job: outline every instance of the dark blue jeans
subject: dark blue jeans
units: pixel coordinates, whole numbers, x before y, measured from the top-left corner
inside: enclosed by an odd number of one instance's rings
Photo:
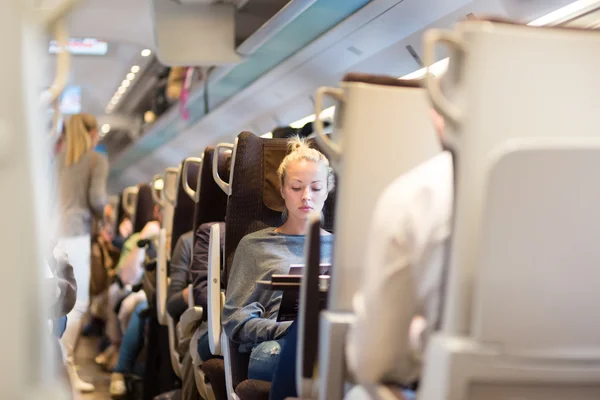
[[[144,340],[144,322],[139,314],[149,307],[147,301],[139,303],[131,317],[123,338],[119,352],[118,362],[113,371],[125,374],[134,373],[135,363],[142,349]]]
[[[266,341],[255,345],[252,349],[250,355],[250,359],[248,367],[248,377],[249,379],[266,381],[271,382],[274,376],[275,370],[280,360],[281,351],[286,341],[286,336],[278,340]]]
[[[297,323],[293,322],[286,334],[285,339],[273,376],[270,397],[271,400],[278,400],[297,396],[295,379],[296,373],[296,364],[297,338],[298,334],[297,327]]]
[[[67,323],[67,317],[66,315],[53,320],[53,334],[60,339],[64,333],[66,329]]]
[[[211,359],[216,357],[211,353],[209,343],[209,337],[208,332],[207,332],[198,339],[198,352],[200,357],[202,361],[207,361]]]

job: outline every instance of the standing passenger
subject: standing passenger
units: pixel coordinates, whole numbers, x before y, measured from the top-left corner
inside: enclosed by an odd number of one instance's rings
[[[77,299],[74,309],[69,313],[67,327],[61,341],[63,355],[72,385],[75,390],[86,392],[94,390],[94,385],[80,380],[74,361],[75,347],[82,328],[82,318],[88,307],[89,297],[90,265],[90,248],[93,216],[101,219],[109,217],[111,213],[106,191],[108,164],[106,157],[93,151],[98,140],[97,123],[95,117],[89,114],[78,114],[72,116],[66,124],[62,146],[58,155],[59,205],[60,224],[59,229],[59,246],[66,252],[73,267],[77,284]]]

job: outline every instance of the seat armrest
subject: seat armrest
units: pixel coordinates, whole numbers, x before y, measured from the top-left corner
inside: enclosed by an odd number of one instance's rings
[[[200,324],[201,324],[204,313],[203,308],[199,306],[195,306],[189,308],[181,315],[180,320],[181,329],[184,337],[191,336]]]
[[[156,281],[156,299],[157,315],[159,323],[163,326],[167,326],[167,313],[166,309],[168,285],[167,268],[167,242],[166,238],[167,236],[166,229],[160,229],[157,260]]]
[[[221,319],[222,307],[224,303],[224,296],[221,290],[221,275],[220,228],[219,224],[213,224],[210,231],[209,242],[208,267],[208,302],[207,318],[210,350],[213,355],[221,355]]]

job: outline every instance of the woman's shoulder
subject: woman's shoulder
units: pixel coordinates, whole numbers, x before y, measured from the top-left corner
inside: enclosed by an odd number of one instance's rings
[[[268,240],[277,236],[274,232],[275,228],[271,227],[270,227],[250,233],[244,236],[240,242],[240,245],[253,242],[260,241]]]

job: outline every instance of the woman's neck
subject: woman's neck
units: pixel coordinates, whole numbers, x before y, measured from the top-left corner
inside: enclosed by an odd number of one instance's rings
[[[307,224],[305,220],[300,221],[296,221],[289,218],[283,225],[275,229],[275,232],[280,233],[291,235],[306,235],[307,231]]]

